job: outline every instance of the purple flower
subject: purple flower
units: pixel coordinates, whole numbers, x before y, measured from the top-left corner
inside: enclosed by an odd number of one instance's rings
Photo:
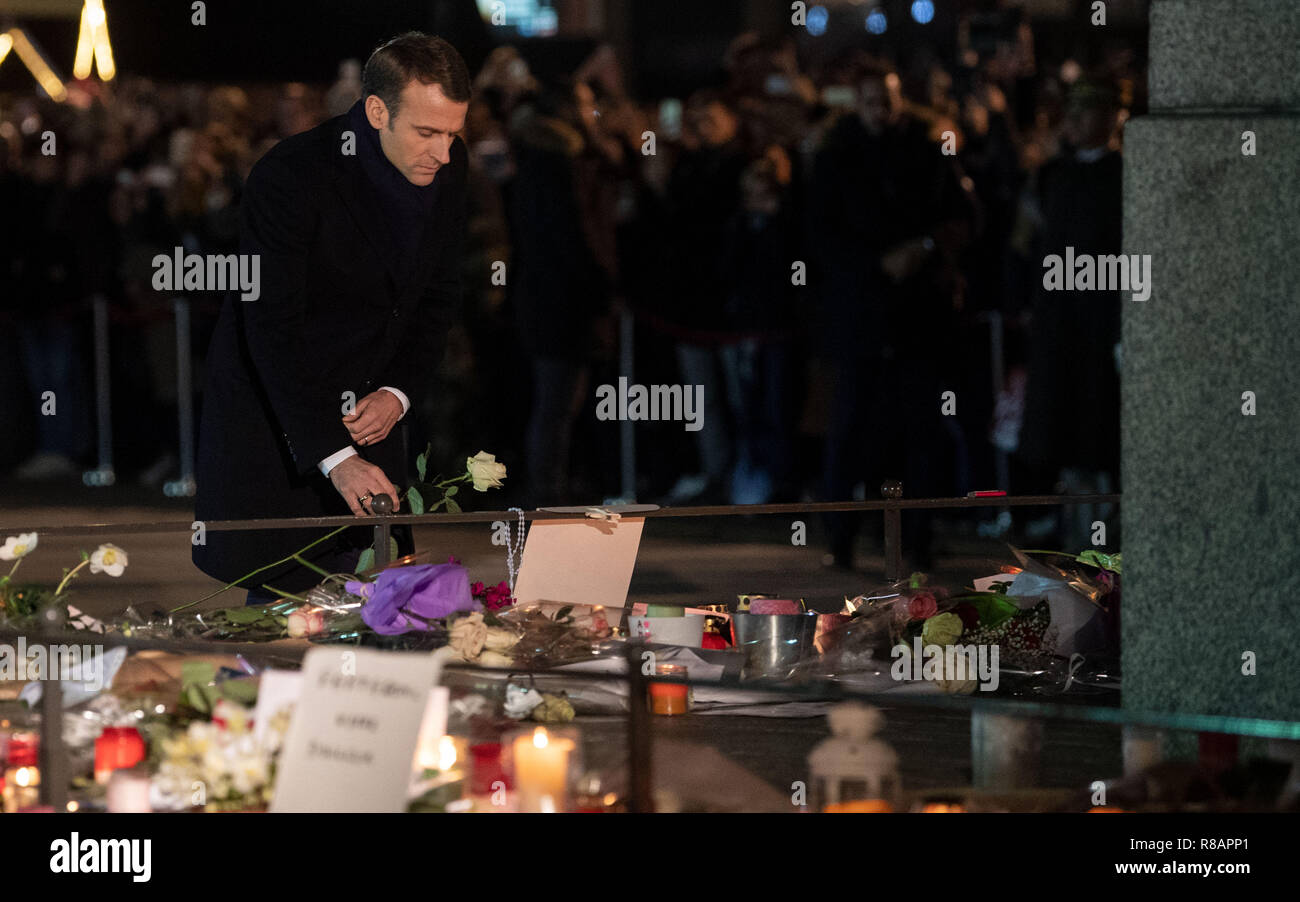
[[[374,587],[374,583],[369,581],[354,580],[346,582],[345,587],[346,591],[359,597],[369,599],[373,593]]]
[[[382,571],[375,580],[367,603],[361,611],[362,620],[379,634],[398,635],[413,629],[425,629],[424,619],[442,618],[454,612],[476,610],[477,606],[471,596],[467,570],[456,564],[418,565],[392,568]]]

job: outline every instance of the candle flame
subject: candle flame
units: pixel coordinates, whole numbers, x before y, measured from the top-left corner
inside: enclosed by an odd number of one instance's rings
[[[548,745],[548,737],[547,732],[544,727],[539,727],[534,731],[533,738],[533,743],[535,747],[539,749],[544,748]]]
[[[450,770],[456,762],[457,758],[456,748],[454,739],[451,736],[445,735],[441,738],[439,745],[439,770],[444,771]]]

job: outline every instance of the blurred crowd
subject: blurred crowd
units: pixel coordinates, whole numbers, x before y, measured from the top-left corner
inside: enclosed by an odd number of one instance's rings
[[[691,432],[675,421],[637,424],[637,495],[675,504],[875,498],[884,479],[901,479],[910,498],[1001,488],[1016,493],[1118,491],[1119,293],[1044,291],[1044,255],[1120,253],[1122,124],[1143,102],[1140,64],[1128,50],[1091,63],[1037,60],[1029,24],[1012,19],[986,47],[959,47],[953,60],[922,49],[890,62],[855,50],[809,62],[796,41],[743,34],[732,41],[712,81],[685,98],[637,98],[614,50],[602,46],[566,78],[537,77],[518,49],[499,46],[479,72],[464,134],[471,156],[470,233],[464,263],[465,309],[443,362],[428,375],[440,385],[429,408],[411,414],[416,448],[431,440],[439,461],[484,447],[513,463],[515,501],[525,504],[593,502],[621,493],[620,424],[596,419],[595,390],[631,369],[631,383],[704,385],[703,429]],[[345,111],[360,95],[359,64],[349,60],[332,86],[174,87],[126,77],[109,85],[81,85],[61,107],[20,97],[0,110],[0,369],[23,388],[0,401],[10,440],[0,460],[25,480],[77,473],[96,462],[91,302],[102,297],[109,311],[115,465],[120,475],[155,484],[177,475],[175,300],[152,289],[150,259],[179,246],[196,253],[230,253],[236,243],[241,184],[254,161],[278,140]],[[191,297],[195,385],[201,397],[203,355],[220,297]],[[850,564],[856,518],[830,519],[830,559]],[[924,566],[930,519],[907,518],[904,545]],[[1025,526],[1078,543],[1080,524],[1051,520]],[[58,417],[41,415],[46,390],[57,396]],[[52,130],[58,153],[41,153]]]

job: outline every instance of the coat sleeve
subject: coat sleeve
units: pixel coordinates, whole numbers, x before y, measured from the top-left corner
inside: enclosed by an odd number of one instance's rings
[[[429,396],[436,371],[444,354],[449,330],[460,316],[462,301],[461,267],[466,221],[466,185],[467,169],[464,148],[461,144],[455,169],[447,174],[455,176],[453,193],[444,209],[448,222],[443,226],[437,260],[427,286],[419,300],[411,321],[405,325],[392,360],[380,375],[377,384],[396,387],[406,394],[412,408],[419,410]]]
[[[261,295],[255,300],[242,302],[244,332],[251,361],[300,474],[315,472],[319,461],[351,444],[351,437],[341,420],[341,399],[332,396],[316,376],[321,348],[311,346],[306,338],[310,304],[306,289],[311,245],[317,230],[317,215],[302,168],[273,155],[260,161],[250,174],[241,208],[241,251],[260,256]]]

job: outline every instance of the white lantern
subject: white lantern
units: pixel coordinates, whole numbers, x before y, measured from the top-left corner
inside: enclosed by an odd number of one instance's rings
[[[818,809],[828,805],[854,801],[873,800],[896,801],[901,787],[897,766],[897,755],[890,745],[874,737],[884,725],[884,717],[877,708],[854,702],[849,702],[834,707],[827,715],[833,735],[816,746],[809,755],[808,761],[813,781],[813,796]]]

